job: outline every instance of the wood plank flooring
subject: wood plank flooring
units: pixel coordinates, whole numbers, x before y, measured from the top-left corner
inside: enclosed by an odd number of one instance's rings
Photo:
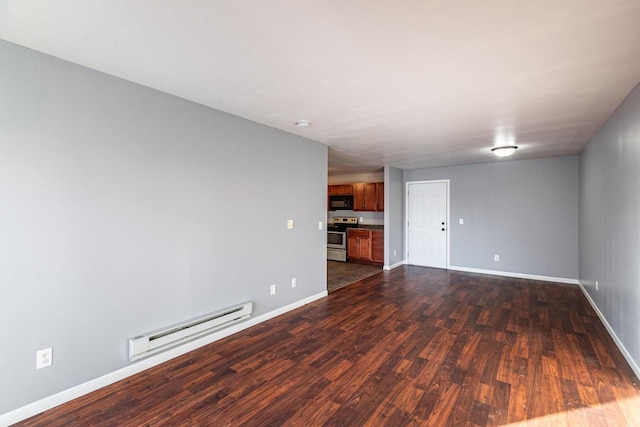
[[[166,426],[185,425],[238,426],[387,426],[404,425],[439,426],[492,426],[509,424],[535,426],[640,426],[640,393],[633,373],[577,286],[407,266],[381,273],[334,292],[322,299],[22,422],[23,426]]]

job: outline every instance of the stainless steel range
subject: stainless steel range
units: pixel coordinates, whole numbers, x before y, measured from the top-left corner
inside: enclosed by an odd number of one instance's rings
[[[346,262],[347,260],[347,228],[358,226],[358,217],[333,217],[333,225],[327,226],[327,259],[330,260]]]

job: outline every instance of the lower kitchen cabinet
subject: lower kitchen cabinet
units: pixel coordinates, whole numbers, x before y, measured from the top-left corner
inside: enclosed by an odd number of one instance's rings
[[[384,232],[377,230],[348,229],[348,258],[349,262],[379,265],[383,265],[384,261]]]
[[[371,257],[372,261],[377,263],[384,264],[384,231],[375,230],[371,232]]]
[[[348,229],[348,260],[354,262],[358,260],[370,258],[371,246],[371,238],[369,230],[358,230]]]

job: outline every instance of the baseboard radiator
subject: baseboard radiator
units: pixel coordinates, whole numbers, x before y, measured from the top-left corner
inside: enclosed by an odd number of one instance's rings
[[[129,339],[129,359],[133,361],[176,346],[186,342],[203,336],[250,317],[252,312],[252,303],[248,302],[243,304],[212,313],[178,324],[174,325],[143,335]]]

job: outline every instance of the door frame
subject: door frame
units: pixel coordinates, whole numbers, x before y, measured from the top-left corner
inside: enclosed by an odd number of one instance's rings
[[[407,225],[409,218],[409,186],[415,184],[421,184],[444,183],[446,184],[446,245],[446,269],[450,270],[450,256],[451,248],[450,231],[451,227],[450,212],[450,179],[439,179],[436,180],[407,181],[405,184],[405,215],[403,227],[404,231],[404,255],[405,263],[410,265],[409,260],[407,255],[409,246],[409,231]]]

